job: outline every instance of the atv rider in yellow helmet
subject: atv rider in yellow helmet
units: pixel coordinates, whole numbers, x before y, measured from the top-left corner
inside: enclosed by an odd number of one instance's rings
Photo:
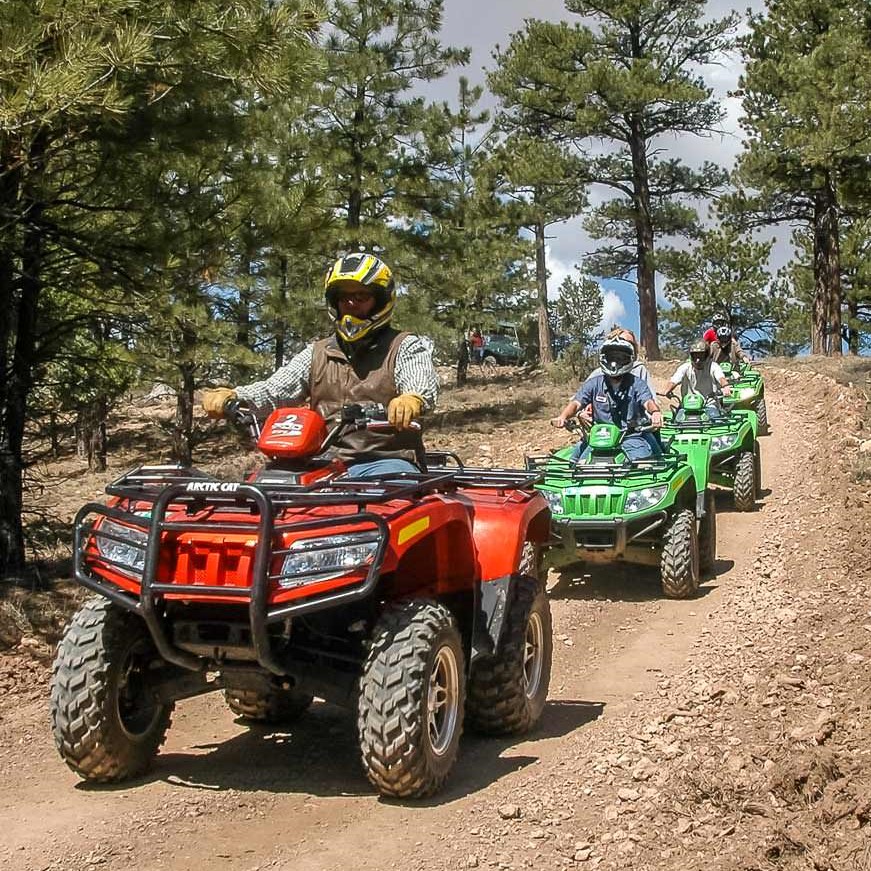
[[[263,412],[309,400],[310,407],[322,415],[331,427],[338,419],[343,405],[353,403],[384,403],[393,430],[360,430],[346,433],[335,445],[336,453],[348,463],[348,474],[353,477],[371,477],[421,469],[424,461],[424,448],[419,428],[411,426],[412,422],[436,404],[438,381],[429,350],[419,337],[390,327],[395,300],[395,280],[388,265],[371,253],[355,253],[339,258],[326,273],[325,298],[335,330],[332,336],[313,342],[267,379],[234,388],[220,388],[203,391],[202,405],[209,417],[221,418],[227,401],[238,397]]]

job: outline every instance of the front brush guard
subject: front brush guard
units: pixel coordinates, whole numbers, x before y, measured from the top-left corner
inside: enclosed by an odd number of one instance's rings
[[[270,565],[278,550],[273,549],[276,528],[274,506],[268,494],[254,485],[238,484],[227,494],[192,497],[186,482],[167,486],[155,500],[150,517],[95,503],[86,504],[76,515],[74,539],[74,575],[80,584],[143,618],[160,654],[165,660],[194,671],[204,671],[206,660],[176,648],[170,641],[158,607],[164,594],[188,594],[198,597],[236,597],[243,601],[247,599],[252,642],[257,661],[275,675],[284,675],[288,672],[276,659],[271,649],[268,625],[290,617],[362,599],[371,593],[378,581],[389,538],[389,528],[384,519],[376,514],[360,511],[347,516],[322,518],[287,525],[294,533],[335,527],[337,523],[375,527],[378,546],[364,583],[314,598],[270,608],[268,600],[270,589]],[[245,530],[256,535],[251,587],[234,587],[163,583],[156,578],[163,532],[238,533]],[[94,523],[84,522],[89,515],[101,515],[147,532],[144,564],[138,597],[90,572],[86,559],[88,538],[93,534]],[[186,501],[201,505],[219,503],[250,504],[258,518],[256,525],[236,522],[168,520],[166,515],[170,505]]]

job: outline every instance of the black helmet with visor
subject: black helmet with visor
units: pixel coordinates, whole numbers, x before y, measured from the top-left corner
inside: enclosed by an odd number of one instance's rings
[[[636,359],[636,352],[632,343],[623,338],[613,338],[607,340],[601,345],[599,355],[600,366],[604,374],[613,377],[619,377],[630,372]]]

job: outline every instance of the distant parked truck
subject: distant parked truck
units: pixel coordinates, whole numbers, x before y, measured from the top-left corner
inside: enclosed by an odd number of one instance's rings
[[[497,331],[490,332],[484,336],[483,354],[482,364],[487,365],[518,365],[524,361],[524,351],[520,343],[515,326],[510,324],[500,324]]]

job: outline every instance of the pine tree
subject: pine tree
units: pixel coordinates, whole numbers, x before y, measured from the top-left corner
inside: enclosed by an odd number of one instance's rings
[[[869,189],[867,119],[869,110],[868,69],[871,62],[871,24],[866,3],[856,0],[777,0],[768,4],[766,13],[751,17],[749,34],[741,41],[746,70],[739,84],[744,112],[742,124],[748,135],[737,173],[738,181],[753,190],[751,194],[737,197],[735,208],[756,223],[803,222],[812,227],[814,290],[812,305],[811,349],[813,353],[841,354],[841,300],[840,228],[846,199]]]
[[[498,183],[498,160],[493,151],[498,132],[489,124],[489,113],[476,110],[483,90],[460,77],[457,109],[454,113],[446,104],[429,108],[424,126],[422,158],[427,168],[427,183],[421,186],[416,210],[409,212],[406,228],[396,231],[405,258],[402,273],[417,298],[406,310],[417,311],[443,349],[456,346],[457,339],[472,325],[488,329],[505,320],[520,321],[530,309],[529,245],[519,237],[520,225],[515,210],[501,198]],[[432,330],[433,315],[438,327]]]
[[[419,135],[427,112],[423,99],[412,95],[414,86],[441,77],[450,66],[467,61],[469,51],[442,47],[438,40],[443,14],[443,0],[336,0],[330,4],[329,25],[324,45],[327,66],[308,118],[311,160],[328,184],[330,205],[343,224],[334,241],[324,240],[326,259],[334,248],[346,250],[380,247],[389,249],[392,224],[401,220],[407,199],[413,200],[428,177],[419,153]]]
[[[70,293],[94,292],[90,305],[99,306],[102,295],[127,303],[130,324],[147,308],[147,289],[156,285],[150,261],[153,221],[141,209],[151,199],[148,183],[173,188],[172,166],[161,176],[149,170],[155,141],[170,145],[168,131],[186,129],[186,135],[170,144],[179,154],[189,154],[231,128],[240,103],[253,95],[297,91],[315,70],[316,53],[308,37],[315,20],[295,3],[240,0],[230,4],[209,0],[175,6],[156,0],[133,4],[74,0],[58,5],[9,0],[0,7],[0,323],[0,365],[4,374],[0,390],[0,574],[21,569],[25,560],[21,515],[23,454],[22,439],[35,380],[51,360],[40,357],[74,335],[88,313],[77,307],[68,326],[64,326],[63,310],[54,307],[64,296],[50,291],[65,286],[80,264],[91,264],[97,277]],[[45,323],[53,326],[51,342],[42,333]]]
[[[500,195],[514,203],[518,221],[534,238],[538,318],[538,344],[541,364],[552,363],[552,341],[547,287],[546,238],[547,228],[577,215],[587,205],[586,190],[587,177],[584,162],[564,144],[549,137],[548,127],[534,110],[529,112],[525,104],[525,79],[522,60],[508,53],[496,56],[497,70],[488,76],[490,88],[500,100],[501,111],[498,121],[499,127],[509,135],[500,149],[501,173]]]
[[[726,315],[734,331],[747,344],[758,350],[769,350],[774,336],[784,320],[783,301],[779,294],[772,295],[772,277],[766,268],[773,241],[757,242],[742,236],[738,230],[726,223],[704,232],[692,251],[670,251],[666,297],[672,307],[660,310],[663,319],[671,324],[666,334],[668,342],[685,350],[700,337],[715,315]]]
[[[723,180],[722,172],[707,162],[696,172],[675,160],[664,160],[657,155],[661,137],[685,134],[703,135],[712,131],[723,114],[696,70],[728,47],[736,17],[703,20],[704,0],[568,0],[566,7],[596,27],[528,21],[524,32],[513,37],[509,53],[514,68],[513,77],[522,84],[525,111],[560,141],[587,148],[589,181],[615,191],[618,197],[597,209],[586,226],[593,237],[616,240],[589,259],[585,272],[637,281],[642,343],[653,360],[659,356],[655,286],[655,236],[695,233],[695,211],[681,203],[710,194]],[[591,155],[592,145],[604,141],[617,149],[602,156]]]

